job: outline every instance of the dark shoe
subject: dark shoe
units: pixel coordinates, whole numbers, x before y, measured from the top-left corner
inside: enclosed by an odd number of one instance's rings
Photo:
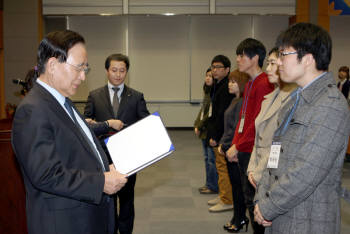
[[[216,194],[219,193],[214,191],[209,189],[210,188],[205,188],[207,189],[204,189],[200,191],[198,191],[202,194]]]
[[[350,161],[350,154],[346,154],[345,158],[345,162],[349,163]]]
[[[229,228],[233,225],[231,222],[232,221],[229,222],[225,224],[224,224],[223,228],[226,230]]]
[[[226,228],[227,231],[231,233],[238,233],[245,225],[246,227],[245,233],[246,232],[247,232],[248,229],[249,219],[244,219],[246,220],[243,220],[240,224],[236,226],[237,225],[232,224],[230,227]]]

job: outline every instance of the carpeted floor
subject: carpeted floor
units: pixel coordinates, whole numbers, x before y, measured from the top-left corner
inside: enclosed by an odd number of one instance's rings
[[[204,184],[204,162],[200,140],[194,136],[193,132],[188,130],[172,130],[168,132],[173,141],[176,151],[168,157],[149,167],[138,173],[135,191],[135,211],[136,215],[134,227],[134,234],[214,234],[227,233],[222,226],[231,219],[234,212],[230,211],[219,213],[209,213],[208,208],[207,201],[215,197],[215,195],[200,195],[197,188]],[[342,200],[342,234],[350,233],[350,205]],[[350,163],[346,163],[344,166],[343,184],[350,189]],[[246,233],[252,233],[251,225]]]

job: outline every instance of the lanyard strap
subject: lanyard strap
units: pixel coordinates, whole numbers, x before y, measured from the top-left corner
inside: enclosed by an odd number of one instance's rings
[[[247,106],[249,98],[249,93],[250,95],[251,89],[252,88],[254,81],[257,79],[255,79],[252,81],[247,82],[251,84],[250,85],[248,89],[247,88],[247,93],[244,98],[243,108],[242,112],[242,116],[246,116],[245,115],[247,108]]]
[[[301,89],[299,88],[290,96],[294,97],[296,94],[296,100],[288,116],[286,121],[284,121],[283,127],[279,135],[281,136],[285,134],[285,133],[288,128],[288,126],[295,112],[300,99],[300,95]]]

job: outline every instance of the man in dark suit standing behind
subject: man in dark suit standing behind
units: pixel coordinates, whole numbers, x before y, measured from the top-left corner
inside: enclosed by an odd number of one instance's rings
[[[125,85],[124,83],[129,67],[129,59],[126,55],[120,54],[113,54],[108,56],[105,62],[105,67],[108,80],[108,84],[90,92],[84,112],[85,117],[97,121],[105,121],[112,118],[119,120],[121,128],[124,126],[128,126],[149,115],[149,111],[147,109],[143,94]],[[128,178],[128,181],[124,188],[117,193],[115,197],[115,202],[117,205],[117,198],[119,198],[120,211],[118,216],[118,210],[116,204],[116,234],[119,230],[119,234],[128,234],[132,233],[135,213],[134,208],[134,188],[136,181],[136,173]]]
[[[50,33],[41,41],[37,54],[37,70],[33,81],[34,86],[18,107],[14,119],[12,131],[12,144],[21,169],[26,190],[26,209],[28,234],[73,234],[77,233],[92,234],[100,233],[107,234],[113,233],[114,226],[113,199],[109,198],[108,194],[114,194],[127,182],[126,177],[115,170],[113,165],[109,165],[107,158],[100,144],[68,97],[74,95],[81,82],[85,80],[88,69],[87,54],[83,37],[72,31],[67,30]]]

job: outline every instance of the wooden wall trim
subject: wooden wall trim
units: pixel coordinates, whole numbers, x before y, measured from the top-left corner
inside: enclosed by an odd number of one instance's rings
[[[329,31],[330,24],[329,9],[329,1],[327,0],[317,0],[318,5],[317,14],[317,24],[322,27]],[[296,3],[296,22],[310,22],[310,11],[316,12],[314,11],[317,9],[310,9],[310,0],[297,0]]]
[[[296,22],[309,22],[310,20],[309,12],[310,10],[310,4],[309,0],[297,0],[296,3]]]
[[[329,31],[330,25],[329,8],[329,1],[327,0],[318,0],[318,25],[322,27],[328,31]]]
[[[3,10],[0,10],[0,49],[3,49]]]
[[[0,10],[0,119],[3,118],[5,118],[5,99],[4,80],[4,60],[3,41],[3,12],[4,11]],[[2,7],[1,8],[2,10]]]

